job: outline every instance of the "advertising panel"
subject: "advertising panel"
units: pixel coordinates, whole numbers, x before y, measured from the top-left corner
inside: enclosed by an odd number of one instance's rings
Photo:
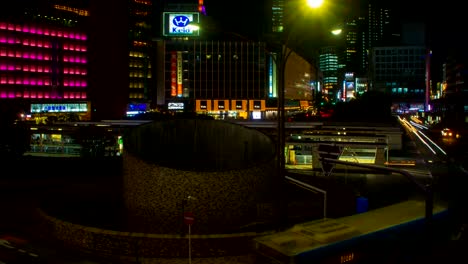
[[[232,100],[231,103],[231,108],[229,109],[236,111],[246,111],[247,109],[247,100]]]
[[[172,37],[180,36],[198,36],[199,34],[198,30],[195,30],[188,24],[193,23],[199,23],[199,13],[193,12],[163,12],[163,36],[174,36]]]
[[[210,111],[212,110],[211,105],[211,100],[196,100],[196,111]]]
[[[183,52],[179,51],[177,53],[177,96],[180,97],[182,96],[183,87],[182,86],[182,82],[183,78],[182,76],[183,72],[182,63],[182,53]]]
[[[184,110],[184,103],[182,102],[168,102],[168,110]]]
[[[230,110],[229,104],[229,100],[216,100],[215,103],[215,109],[219,110],[220,111],[226,111]]]
[[[265,100],[249,100],[249,111],[265,111]]]
[[[175,97],[177,94],[177,55],[176,51],[171,51],[171,96]]]
[[[355,97],[355,86],[353,81],[346,81],[345,83],[346,87],[345,94],[345,99],[348,100],[349,100]]]

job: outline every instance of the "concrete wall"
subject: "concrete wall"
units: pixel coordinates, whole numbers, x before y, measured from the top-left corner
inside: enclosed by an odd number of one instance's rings
[[[123,186],[124,200],[127,211],[128,228],[134,232],[173,234],[184,233],[187,228],[183,222],[183,211],[192,211],[195,217],[195,222],[191,228],[192,234],[231,233],[260,219],[275,218],[274,216],[265,217],[258,210],[259,205],[273,203],[275,196],[274,192],[277,181],[275,169],[275,147],[270,138],[258,131],[234,124],[213,120],[172,120],[146,124],[134,129],[124,138],[123,173]],[[196,198],[187,200],[188,195]]]
[[[124,138],[124,147],[126,151],[142,159],[152,163],[181,170],[202,171],[220,171],[235,170],[255,166],[255,164],[268,162],[274,157],[275,149],[274,144],[268,136],[254,129],[247,128],[240,125],[222,121],[214,120],[186,119],[176,119],[172,120],[158,121],[133,128]]]
[[[60,220],[45,213],[42,210],[38,209],[35,215],[37,226],[36,231],[37,235],[50,239],[76,251],[80,251],[109,259],[115,259],[117,264],[122,260],[134,261],[138,258],[141,262],[142,258],[186,258],[189,252],[187,236],[159,234],[153,234],[130,232],[123,232],[112,230],[108,230],[80,225]],[[214,257],[237,256],[247,255],[252,249],[252,241],[254,237],[271,234],[271,232],[260,233],[248,232],[249,233],[226,234],[196,235],[191,235],[191,254],[193,258],[202,257]],[[156,263],[170,263],[170,259],[166,259]]]

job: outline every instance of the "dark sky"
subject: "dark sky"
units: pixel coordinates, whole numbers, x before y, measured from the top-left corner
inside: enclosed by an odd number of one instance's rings
[[[426,23],[428,46],[434,51],[436,56],[443,57],[452,49],[468,46],[468,13],[464,6],[463,1],[453,0],[446,0],[437,2],[425,1],[403,0],[391,0],[387,2],[397,18],[402,21],[418,21]],[[229,5],[226,3],[233,3],[217,0],[205,0],[209,15],[229,21],[233,27],[244,24],[250,25],[252,27],[259,26],[260,21],[250,20],[246,20],[247,16],[255,18],[257,13],[261,10],[262,0],[239,0],[235,1],[235,5]],[[330,4],[326,19],[328,24],[321,27],[325,28],[333,23],[342,23],[346,17],[352,18],[363,12],[369,1],[376,1],[377,4],[383,4],[385,0],[324,0]]]

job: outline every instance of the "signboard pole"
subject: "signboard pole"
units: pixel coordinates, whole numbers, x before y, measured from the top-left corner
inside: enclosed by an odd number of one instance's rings
[[[194,222],[194,216],[192,212],[184,212],[184,222],[187,226],[188,224],[188,247],[189,251],[188,253],[189,259],[189,264],[191,264],[191,226]]]
[[[191,224],[189,224],[188,227],[188,240],[189,254],[188,252],[189,256],[189,264],[191,264]]]

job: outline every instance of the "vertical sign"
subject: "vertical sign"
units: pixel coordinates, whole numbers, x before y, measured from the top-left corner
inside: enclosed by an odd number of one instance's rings
[[[171,51],[171,96],[175,97],[177,94],[177,55],[175,51]]]
[[[182,86],[182,81],[183,79],[182,74],[183,70],[182,65],[182,53],[183,52],[179,51],[177,53],[177,96],[180,97],[182,96],[183,87]]]

